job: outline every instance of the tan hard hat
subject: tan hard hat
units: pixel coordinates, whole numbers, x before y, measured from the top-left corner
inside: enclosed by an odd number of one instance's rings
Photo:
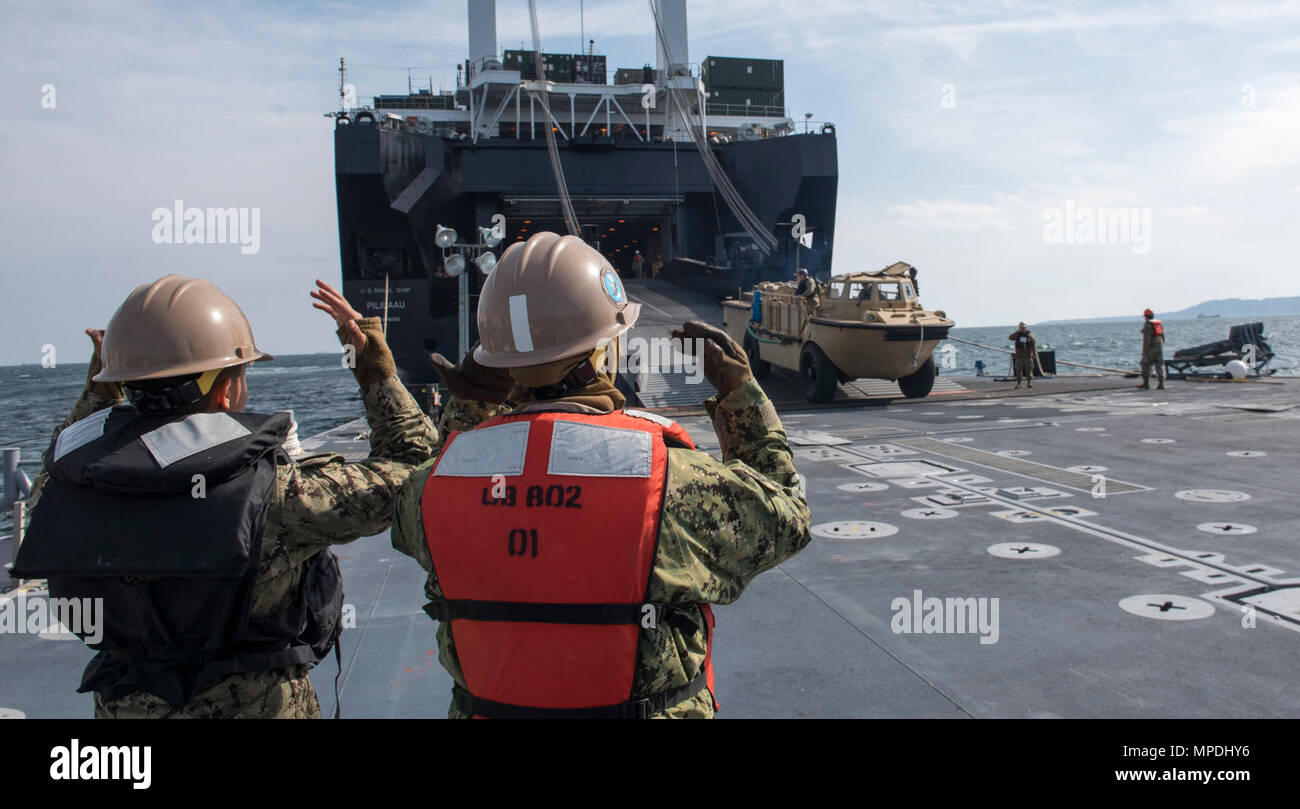
[[[508,248],[483,285],[479,300],[477,320],[481,344],[473,356],[477,362],[487,367],[510,368],[539,365],[586,353],[626,331],[637,322],[641,304],[629,302],[622,281],[607,260],[600,253],[575,236],[540,231],[525,242],[517,242]]]
[[[256,347],[249,322],[237,304],[210,281],[167,275],[151,283],[137,287],[114,314],[105,331],[102,350],[104,368],[93,381],[138,381],[188,375],[273,358]]]

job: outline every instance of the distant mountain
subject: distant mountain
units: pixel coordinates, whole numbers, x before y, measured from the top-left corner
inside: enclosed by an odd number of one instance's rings
[[[1230,319],[1283,315],[1300,314],[1300,296],[1257,299],[1230,298],[1207,301],[1182,310],[1170,312],[1157,311],[1157,317],[1164,320],[1172,320],[1216,315]],[[1131,314],[1120,316],[1045,321],[1036,325],[1046,325],[1137,320],[1141,318],[1140,309]]]

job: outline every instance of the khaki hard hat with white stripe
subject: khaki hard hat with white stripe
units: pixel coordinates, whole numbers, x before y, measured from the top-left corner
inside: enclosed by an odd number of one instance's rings
[[[619,336],[637,322],[641,304],[629,302],[622,281],[606,259],[578,237],[539,231],[525,242],[517,242],[508,248],[484,284],[480,295],[477,316],[480,344],[473,358],[486,367],[509,368],[540,365],[569,357],[582,355]]]
[[[142,381],[214,372],[232,366],[274,358],[256,348],[250,323],[237,304],[210,281],[167,275],[151,283],[137,287],[114,314],[105,331],[102,348],[103,370],[93,378],[96,382]]]

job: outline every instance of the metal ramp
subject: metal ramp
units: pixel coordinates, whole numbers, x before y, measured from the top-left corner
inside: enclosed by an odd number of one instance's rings
[[[702,408],[702,403],[716,391],[701,377],[699,384],[691,382],[692,376],[682,373],[669,373],[650,372],[640,376],[640,384],[637,391],[642,407],[655,409],[662,408]]]

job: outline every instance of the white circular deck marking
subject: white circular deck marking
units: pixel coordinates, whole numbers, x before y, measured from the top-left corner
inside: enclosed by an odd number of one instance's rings
[[[1020,457],[1030,455],[1031,451],[1019,450],[1000,450],[995,454],[1006,457]]]
[[[1103,432],[1107,429],[1103,427],[1081,427],[1076,429],[1076,431],[1081,432]]]
[[[1197,525],[1198,530],[1208,533],[1219,535],[1244,535],[1256,533],[1257,528],[1253,526],[1239,523],[1217,522],[1210,522]]]
[[[1267,455],[1267,452],[1250,450],[1243,450],[1241,451],[1230,451],[1226,453],[1227,456],[1232,457],[1262,457]]]
[[[839,485],[837,489],[850,492],[874,492],[886,490],[890,487],[884,483],[867,482],[863,482],[851,483]]]
[[[1163,594],[1146,594],[1131,596],[1118,602],[1120,607],[1131,614],[1161,620],[1185,621],[1206,618],[1215,613],[1215,608],[1207,602],[1186,596]]]
[[[1078,466],[1067,467],[1067,471],[1086,474],[1098,473],[1108,471],[1108,467],[1097,465],[1078,465]]]
[[[1167,438],[1145,438],[1140,441],[1147,444],[1169,444],[1176,443],[1176,440]]]
[[[987,552],[996,557],[1010,559],[1045,559],[1059,555],[1060,551],[1059,547],[1041,543],[998,543],[988,547]]]
[[[942,439],[944,442],[951,443],[965,443],[972,442],[974,439],[970,437],[951,437]]]
[[[838,521],[816,525],[810,530],[813,534],[824,538],[841,539],[862,539],[887,537],[897,533],[899,529],[895,526],[886,523],[870,521]]]
[[[937,507],[922,507],[909,509],[902,511],[901,515],[908,518],[925,520],[934,519],[945,519],[959,516],[959,511]]]
[[[1197,489],[1180,491],[1175,494],[1177,498],[1193,502],[1210,503],[1221,503],[1240,502],[1250,499],[1250,495],[1242,492],[1227,490]]]
[[[26,719],[26,714],[22,711],[17,709],[0,707],[0,720],[7,719]]]

